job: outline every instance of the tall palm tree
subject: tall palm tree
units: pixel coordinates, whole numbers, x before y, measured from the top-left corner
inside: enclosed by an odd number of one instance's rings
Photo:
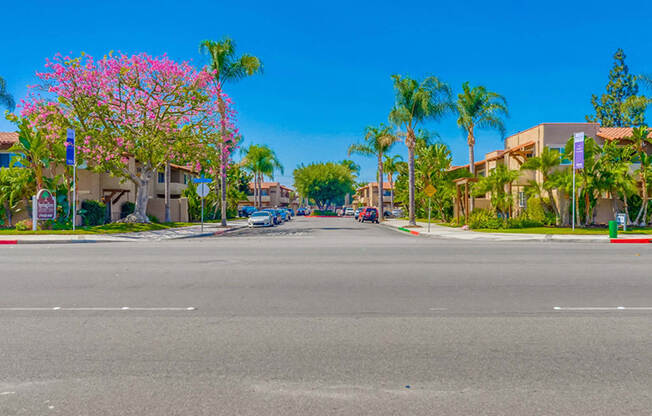
[[[475,128],[498,130],[503,136],[505,132],[504,118],[508,117],[508,112],[506,99],[502,96],[494,92],[489,91],[483,86],[470,87],[469,83],[465,82],[462,87],[463,89],[462,93],[458,94],[457,105],[457,112],[459,117],[457,123],[464,131],[467,136],[467,141],[469,148],[469,171],[475,177],[474,156],[475,134]],[[471,212],[474,208],[474,198],[471,197],[469,208]]]
[[[389,115],[390,122],[406,130],[400,134],[405,135],[405,142],[408,149],[409,195],[409,224],[415,226],[415,186],[414,153],[416,142],[415,130],[419,125],[428,120],[438,120],[453,110],[452,93],[449,86],[434,76],[428,77],[421,82],[415,80],[408,77],[402,77],[398,75],[392,75],[393,83],[396,95],[394,106]]]
[[[208,54],[211,57],[210,70],[214,72],[215,81],[222,86],[228,82],[234,82],[246,77],[262,72],[262,63],[259,58],[246,54],[239,56],[236,55],[235,44],[230,38],[226,37],[219,41],[205,40],[200,43],[200,52]],[[224,149],[227,133],[226,126],[222,123],[220,157],[221,211],[221,222],[222,226],[226,226],[226,209],[227,205],[226,196],[226,168],[227,162]],[[218,104],[218,109],[223,120],[226,118],[226,104],[220,96]]]
[[[13,97],[7,90],[6,85],[6,81],[0,76],[0,104],[7,108],[9,111],[13,111],[15,107],[15,102]]]
[[[366,127],[364,139],[363,143],[353,144],[348,148],[348,155],[354,153],[367,156],[373,156],[377,157],[378,187],[379,221],[384,221],[383,186],[383,157],[399,139],[393,132],[391,127],[382,124],[377,127],[370,126]]]
[[[646,151],[648,146],[652,144],[652,140],[649,136],[650,132],[646,126],[642,126],[633,129],[630,139],[636,152],[637,158],[640,163],[640,167],[637,172],[639,176],[640,184],[641,189],[640,189],[642,204],[638,214],[634,222],[637,224],[645,225],[647,216],[648,194],[648,177],[649,173],[652,168],[652,158]]]
[[[258,209],[262,208],[262,182],[265,177],[273,178],[274,172],[278,170],[283,174],[283,167],[274,151],[266,145],[258,145],[252,144],[247,148],[245,156],[242,162],[243,167],[254,174],[254,204]]]
[[[391,200],[390,204],[392,212],[394,209],[394,184],[393,177],[394,179],[394,174],[398,173],[399,164],[402,160],[402,157],[399,155],[395,155],[391,156],[386,154],[383,163],[383,168],[387,175],[390,186]]]

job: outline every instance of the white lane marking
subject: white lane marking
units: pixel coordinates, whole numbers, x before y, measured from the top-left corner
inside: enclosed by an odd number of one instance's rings
[[[198,309],[195,307],[62,307],[59,306],[55,307],[16,307],[0,308],[0,311],[194,311]]]
[[[429,308],[430,311],[444,311],[448,309],[449,308]]]
[[[0,395],[10,395],[17,394],[13,391],[7,391],[3,392],[0,392]]]
[[[560,311],[614,311],[625,310],[652,311],[652,307],[628,307],[624,306],[608,307],[560,307],[556,306],[552,309]]]

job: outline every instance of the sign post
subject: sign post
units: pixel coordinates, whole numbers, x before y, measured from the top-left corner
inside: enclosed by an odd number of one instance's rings
[[[72,197],[72,223],[73,231],[75,231],[76,225],[76,157],[75,134],[75,129],[67,129],[66,148],[66,164],[69,166],[73,166],[73,174]]]
[[[424,190],[426,194],[427,194],[429,198],[428,209],[428,232],[430,232],[431,216],[431,200],[433,195],[435,194],[436,190],[430,183]]]
[[[575,230],[576,194],[575,171],[578,169],[584,169],[584,139],[585,137],[584,132],[579,132],[574,134],[574,139],[573,162],[573,171],[572,175],[573,187],[572,215],[572,230]]]
[[[196,178],[192,181],[197,184],[198,184],[197,189],[197,193],[201,199],[201,232],[203,232],[204,224],[204,199],[208,194],[210,190],[208,185],[212,180],[208,178]]]
[[[616,218],[617,224],[623,226],[623,230],[626,231],[627,231],[626,224],[626,213],[617,213]]]

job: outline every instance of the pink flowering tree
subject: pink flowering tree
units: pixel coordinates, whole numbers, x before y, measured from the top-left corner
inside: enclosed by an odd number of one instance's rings
[[[223,131],[233,131],[233,111],[221,112],[221,105],[231,102],[222,92],[219,84],[215,84],[213,74],[207,71],[198,71],[188,64],[174,62],[166,56],[154,57],[144,54],[128,56],[123,54],[114,55],[110,54],[97,61],[87,55],[76,58],[58,56],[46,62],[46,71],[36,73],[42,84],[32,88],[42,91],[42,96],[33,91],[22,104],[22,115],[29,118],[34,125],[45,130],[50,141],[65,140],[65,128],[76,129],[78,157],[87,162],[89,168],[99,171],[106,171],[124,180],[134,182],[136,190],[135,210],[131,221],[147,222],[148,187],[154,175],[170,161],[181,162],[200,171],[202,160],[211,159],[206,155],[218,153],[213,138]]]

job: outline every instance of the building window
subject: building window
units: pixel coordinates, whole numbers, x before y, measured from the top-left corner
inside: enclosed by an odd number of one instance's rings
[[[10,167],[11,154],[7,153],[0,153],[0,167]]]
[[[383,192],[383,196],[389,196],[387,197],[391,196],[391,191],[389,190],[384,190]]]
[[[163,172],[158,172],[158,183],[165,183],[165,173]]]
[[[183,183],[184,185],[188,183],[188,176],[189,175],[185,174],[183,176]]]
[[[549,147],[549,149],[555,151],[559,152],[560,156],[560,164],[563,165],[570,165],[572,164],[572,160],[570,160],[564,157],[565,152],[565,148],[563,147]]]
[[[518,199],[519,207],[522,208],[526,208],[527,202],[527,197],[525,193],[526,192],[520,191],[518,194]]]
[[[262,189],[261,192],[261,196],[268,196],[268,190],[266,189]]]

